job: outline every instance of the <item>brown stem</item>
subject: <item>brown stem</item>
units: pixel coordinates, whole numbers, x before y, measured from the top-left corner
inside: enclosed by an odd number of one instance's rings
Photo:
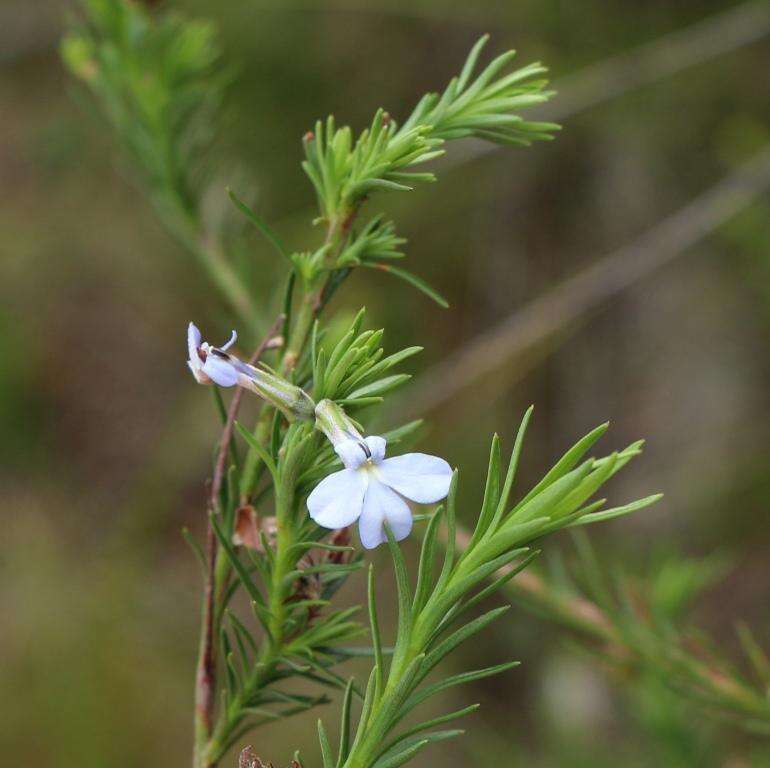
[[[611,622],[602,610],[593,603],[577,595],[566,597],[556,596],[538,575],[526,570],[518,574],[510,583],[510,588],[521,597],[541,606],[547,605],[553,613],[557,614],[564,623],[593,635],[599,639],[610,642],[617,638]],[[471,539],[470,533],[458,525],[456,531],[456,545],[459,551],[467,549]],[[497,575],[509,574],[515,567],[514,563],[501,567]]]
[[[595,603],[579,595],[560,595],[549,586],[547,582],[534,573],[522,571],[508,585],[509,593],[519,599],[523,605],[568,627],[601,642],[608,656],[623,669],[651,669],[664,672],[671,685],[681,676],[688,681],[692,690],[705,693],[721,699],[720,706],[727,713],[767,720],[769,709],[765,698],[728,671],[717,659],[700,658],[680,645],[682,640],[667,639],[663,648],[646,649],[628,640],[610,615]],[[466,550],[472,537],[466,530],[458,526],[456,533],[456,545],[460,551]],[[516,566],[509,564],[501,568],[497,575],[508,573]]]
[[[227,456],[233,433],[234,427],[244,390],[238,386],[232,398],[219,444],[217,459],[211,485],[209,507],[213,511],[218,509],[218,503],[224,476]],[[271,346],[275,336],[282,326],[286,315],[280,314],[273,323],[263,339],[248,361],[249,365],[254,365]]]
[[[512,380],[526,370],[526,357],[550,340],[569,338],[581,321],[614,297],[678,257],[756,200],[770,188],[770,146],[766,145],[723,179],[650,229],[639,238],[603,257],[515,311],[496,325],[476,336],[421,376],[410,388],[408,403],[400,409],[399,416],[404,420],[420,417],[446,403],[456,403],[459,394],[484,382],[485,397],[490,398],[490,387],[510,387]]]
[[[217,550],[216,538],[211,521],[207,517],[206,544],[207,572],[204,588],[199,654],[196,674],[195,697],[195,751],[194,764],[202,768],[207,765],[204,755],[206,744],[211,735],[216,694],[216,642],[215,634]],[[219,447],[210,489],[208,504],[208,515],[219,513],[219,498],[225,473],[227,456],[243,392],[242,388],[237,388],[231,401],[219,443]],[[249,360],[249,364],[255,364],[269,347],[275,335],[283,324],[284,316],[280,314]]]

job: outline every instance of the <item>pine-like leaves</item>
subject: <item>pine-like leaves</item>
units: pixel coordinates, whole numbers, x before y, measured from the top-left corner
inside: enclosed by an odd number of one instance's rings
[[[350,127],[337,128],[333,116],[324,123],[318,121],[313,132],[307,135],[304,142],[306,159],[302,166],[315,187],[323,217],[328,219],[347,215],[361,199],[376,191],[408,191],[416,184],[435,180],[433,173],[412,169],[443,154],[443,143],[451,139],[475,137],[502,144],[527,145],[536,140],[549,139],[558,126],[550,123],[527,122],[514,112],[546,101],[553,94],[545,89],[546,81],[541,77],[547,70],[538,63],[503,74],[516,52],[509,51],[497,57],[472,81],[472,76],[482,49],[489,37],[484,35],[474,46],[459,76],[453,78],[442,94],[432,93],[423,97],[403,125],[399,126],[384,110],[378,110],[368,128],[354,141]]]

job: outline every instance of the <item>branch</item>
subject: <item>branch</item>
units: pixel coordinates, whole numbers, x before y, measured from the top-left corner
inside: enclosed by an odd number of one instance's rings
[[[421,375],[399,413],[405,418],[412,418],[452,401],[462,391],[485,378],[491,380],[491,374],[560,332],[567,333],[571,325],[621,292],[657,270],[711,233],[753,202],[770,187],[770,147],[765,147],[724,179],[648,231],[634,242],[611,253],[518,310],[498,324],[474,338],[443,361]]]
[[[174,221],[171,214],[166,214],[162,207],[156,206],[156,211],[160,220],[181,246],[185,248],[197,258],[213,283],[241,321],[252,328],[259,323],[252,298],[235,269],[228,259],[221,242],[215,237],[205,232],[203,224],[195,217],[184,214],[179,217],[179,221]]]
[[[512,599],[536,614],[582,634],[585,639],[600,642],[605,658],[617,669],[653,673],[671,689],[687,696],[695,703],[714,709],[717,713],[732,719],[748,732],[770,734],[770,700],[736,674],[727,663],[709,654],[701,658],[695,654],[704,649],[699,645],[692,648],[691,638],[680,633],[663,635],[642,619],[626,611],[615,613],[580,594],[563,592],[554,589],[539,576],[526,569],[505,584],[504,589]],[[470,533],[458,525],[455,539],[457,548],[464,552],[471,540]],[[491,581],[515,569],[515,565],[506,565],[490,577]]]
[[[676,74],[687,69],[710,61],[732,51],[761,40],[770,34],[770,4],[762,0],[752,0],[721,13],[702,19],[687,27],[661,36],[632,50],[602,60],[555,81],[553,85],[559,95],[557,99],[536,110],[538,118],[560,121]],[[445,169],[454,168],[495,152],[498,147],[478,142],[469,143],[465,152],[456,152],[441,162]]]

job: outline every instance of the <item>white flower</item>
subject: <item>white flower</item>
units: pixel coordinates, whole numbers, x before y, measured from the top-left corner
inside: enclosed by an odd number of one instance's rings
[[[424,504],[434,503],[446,497],[451,483],[452,471],[448,463],[441,458],[421,453],[412,453],[385,459],[386,440],[378,435],[360,439],[345,439],[333,445],[346,468],[327,476],[313,491],[307,499],[308,510],[313,520],[322,527],[334,529],[346,527],[359,520],[359,531],[362,545],[369,550],[388,540],[383,525],[387,521],[396,540],[401,540],[408,536],[412,527],[412,513],[405,499]]]

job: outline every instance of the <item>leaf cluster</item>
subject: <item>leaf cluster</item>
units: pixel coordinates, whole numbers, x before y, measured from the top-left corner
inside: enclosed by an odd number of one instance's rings
[[[359,607],[335,609],[330,600],[346,579],[361,567],[361,557],[351,546],[347,530],[331,534],[317,526],[306,513],[304,497],[322,477],[339,468],[339,460],[331,446],[309,422],[290,422],[276,409],[271,416],[268,439],[264,441],[259,426],[253,431],[237,423],[238,432],[260,463],[248,505],[242,506],[244,465],[235,442],[230,448],[230,470],[211,523],[220,548],[218,616],[216,623],[224,683],[216,723],[209,745],[210,755],[220,755],[249,728],[325,703],[325,696],[304,696],[284,687],[293,676],[312,680],[322,686],[345,687],[345,680],[333,669],[351,653],[343,646],[363,634],[362,626],[355,617]],[[341,338],[334,344],[327,343],[326,334],[316,321],[311,342],[294,375],[317,399],[332,398],[350,410],[382,402],[384,395],[410,378],[405,374],[389,374],[391,369],[420,350],[415,346],[387,356],[381,345],[383,331],[362,330],[366,311],[361,310]],[[252,620],[241,619],[230,605],[237,592],[247,594]],[[405,437],[419,425],[413,422],[385,435],[392,443]],[[241,524],[249,529],[248,536],[240,535]]]
[[[363,203],[376,191],[410,191],[416,184],[436,181],[433,172],[417,168],[443,155],[446,141],[472,137],[503,144],[527,146],[536,140],[550,139],[558,125],[526,121],[516,112],[548,100],[553,93],[546,91],[545,68],[537,63],[509,72],[505,72],[516,53],[511,51],[498,56],[474,78],[474,72],[481,52],[488,38],[484,36],[474,46],[459,75],[453,78],[442,93],[427,93],[401,126],[382,108],[376,112],[370,125],[355,138],[349,126],[338,127],[333,115],[320,122],[303,139],[305,158],[302,167],[314,186],[319,206],[319,221],[327,226],[327,236],[317,249],[293,254],[292,258],[298,273],[308,285],[312,285],[324,275],[344,273],[357,266],[374,268],[406,281],[442,306],[447,306],[446,300],[419,277],[392,262],[402,256],[400,247],[406,241],[396,235],[394,225],[378,214],[360,228],[356,227],[356,218]]]
[[[187,20],[175,14],[153,15],[140,3],[115,2],[111,0],[82,0],[83,16],[74,24],[62,43],[62,56],[69,68],[97,97],[110,123],[153,193],[167,204],[192,212],[197,206],[201,190],[201,158],[213,142],[216,120],[221,108],[225,86],[229,78],[221,63],[221,52],[212,24]]]
[[[386,356],[381,345],[385,330],[361,330],[366,311],[361,308],[347,332],[330,350],[325,346],[317,321],[314,327],[309,351],[312,359],[312,393],[316,401],[326,398],[336,401],[348,411],[382,403],[385,395],[406,383],[412,377],[407,373],[387,375],[393,368],[421,351],[423,347],[411,346]]]
[[[435,181],[433,173],[412,169],[444,154],[443,144],[446,140],[474,137],[505,144],[528,145],[537,140],[549,139],[558,126],[550,123],[528,122],[514,112],[546,101],[552,94],[544,89],[548,81],[538,77],[547,71],[541,64],[535,63],[506,74],[505,70],[516,55],[513,50],[496,57],[477,77],[473,76],[481,51],[489,38],[485,35],[473,47],[459,75],[453,78],[443,92],[425,94],[401,126],[383,109],[378,110],[369,126],[354,140],[349,126],[338,128],[333,117],[317,122],[314,132],[307,134],[304,140],[306,158],[302,166],[316,190],[322,217],[327,220],[344,219],[373,191],[408,191],[417,183]]]

